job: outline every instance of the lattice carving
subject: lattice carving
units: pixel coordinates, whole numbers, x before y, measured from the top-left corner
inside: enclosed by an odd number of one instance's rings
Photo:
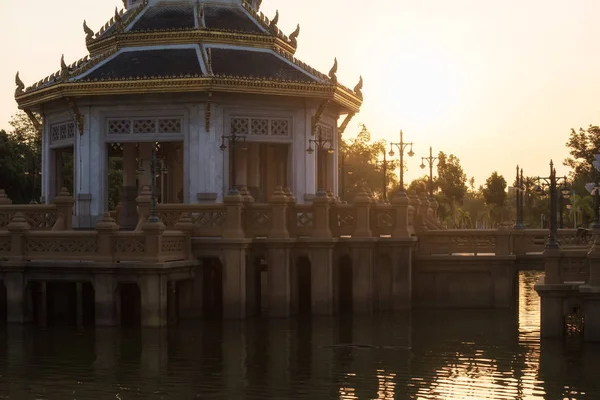
[[[296,221],[297,227],[303,227],[308,228],[313,227],[313,213],[311,212],[298,212],[296,216]]]
[[[98,249],[96,238],[77,238],[73,237],[65,238],[56,238],[26,238],[25,249],[26,253],[95,253]]]
[[[338,221],[338,226],[342,228],[347,227],[354,227],[355,217],[353,212],[349,210],[340,211],[338,213],[337,217]]]
[[[61,142],[65,142],[74,140],[75,134],[75,124],[72,122],[65,122],[67,123],[55,124],[51,125],[50,130],[50,143],[55,144]]]
[[[289,120],[285,119],[271,119],[270,124],[270,134],[273,136],[289,136]]]
[[[251,119],[251,134],[253,135],[264,136],[268,136],[269,134],[269,121],[270,120],[261,118],[262,119]]]
[[[380,228],[389,228],[393,227],[394,217],[391,213],[385,212],[380,212],[376,214],[376,219],[377,227]]]
[[[143,134],[156,133],[157,123],[156,125],[156,120],[148,119],[139,119],[133,121],[133,134]]]
[[[270,227],[271,223],[271,214],[270,210],[258,210],[252,212],[252,223],[255,229],[256,228],[261,228]]]
[[[11,250],[11,238],[9,237],[0,237],[0,253],[6,252],[10,252]]]
[[[174,237],[170,238],[168,237],[163,237],[162,242],[161,248],[161,252],[166,253],[172,253],[183,252],[184,250],[185,238],[179,237]]]
[[[321,137],[324,140],[333,140],[333,131],[332,127],[324,124],[319,123],[316,127],[316,131],[317,137]]]
[[[114,244],[115,246],[115,251],[118,253],[144,253],[145,249],[145,239],[142,235],[141,237],[121,237],[115,238]]]
[[[130,134],[131,132],[131,120],[119,119],[121,120],[109,120],[108,123],[108,133],[109,135],[118,134]]]
[[[200,228],[221,228],[225,225],[226,215],[225,211],[206,211],[192,215],[192,220],[195,225]]]
[[[164,225],[169,228],[173,227],[177,222],[181,216],[181,212],[174,212],[170,211],[168,212],[163,212],[159,213],[159,217]]]
[[[231,133],[237,135],[247,135],[249,132],[248,123],[249,125],[249,119],[247,118],[232,118],[231,123]]]
[[[25,219],[32,229],[49,229],[53,227],[56,221],[57,217],[56,213],[25,213]],[[14,215],[10,215],[10,219],[12,219]]]
[[[181,118],[140,118],[136,119],[108,119],[108,135],[124,135],[133,134],[137,135],[160,134],[183,134],[183,123]]]
[[[158,129],[159,133],[182,133],[182,123],[181,119],[158,119]]]

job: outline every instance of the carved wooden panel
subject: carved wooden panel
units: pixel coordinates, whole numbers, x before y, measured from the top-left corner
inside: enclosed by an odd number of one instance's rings
[[[287,118],[250,117],[241,117],[237,116],[231,118],[231,133],[237,135],[246,135],[258,137],[289,137],[291,134],[290,130],[291,120]]]
[[[50,130],[50,141],[51,145],[64,144],[70,144],[74,141],[75,133],[75,122],[64,122],[66,123],[55,124],[51,125]]]
[[[123,119],[109,119],[107,123],[107,132],[108,136],[123,135],[137,135],[168,134],[183,134],[183,124],[181,118],[125,118]]]

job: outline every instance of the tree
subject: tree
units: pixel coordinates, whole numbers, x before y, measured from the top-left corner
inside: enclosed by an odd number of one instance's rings
[[[421,177],[416,179],[412,181],[409,185],[407,189],[408,192],[415,192],[419,194],[420,193],[424,192],[428,194],[429,192],[429,177],[427,176],[423,176]],[[434,193],[435,191],[435,184],[434,186]]]
[[[594,176],[592,164],[595,154],[600,154],[600,127],[591,124],[586,131],[582,127],[577,131],[572,129],[566,145],[569,149],[569,154],[572,156],[564,160],[564,165],[571,167],[573,170],[572,175],[579,176],[584,176],[591,180]]]
[[[363,123],[361,130],[355,139],[351,141],[340,140],[340,168],[339,179],[340,195],[346,200],[350,200],[357,188],[364,185],[377,195],[382,198],[383,186],[384,182],[383,177],[381,156],[385,150],[385,141],[382,140],[374,142],[371,141],[371,134]],[[397,168],[397,162],[393,160],[387,160],[386,164],[387,168],[386,181],[388,190],[396,184],[397,180],[394,170]]]
[[[439,196],[436,196],[440,207],[439,211],[440,219],[448,221],[449,217],[451,220],[451,225],[457,227],[456,218],[456,206],[461,205],[467,191],[467,185],[466,187],[467,178],[460,164],[460,159],[452,154],[448,155],[440,151],[438,157],[438,163],[437,168],[438,172],[438,176],[435,181],[437,186],[441,192]]]
[[[484,187],[482,193],[484,197],[486,204],[491,205],[500,206],[504,206],[506,202],[507,195],[506,191],[507,183],[504,177],[500,175],[495,171],[487,179]]]

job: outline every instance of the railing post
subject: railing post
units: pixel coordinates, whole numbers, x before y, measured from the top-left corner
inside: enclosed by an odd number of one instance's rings
[[[0,189],[0,205],[10,205],[12,204],[12,200],[7,196],[4,189]]]
[[[96,224],[95,229],[97,233],[97,242],[98,246],[97,253],[97,259],[101,262],[114,262],[115,258],[114,240],[113,236],[119,229],[119,227],[109,213],[104,213],[102,219]]]
[[[544,263],[545,276],[544,280],[544,284],[559,284],[563,283],[562,281],[560,269],[561,269],[561,253],[562,253],[560,249],[546,249],[543,253]]]
[[[166,228],[164,224],[159,220],[157,221],[147,221],[143,224],[142,228],[145,238],[145,251],[144,260],[148,263],[159,263],[162,250],[162,236]]]
[[[138,211],[138,221],[136,227],[136,231],[142,230],[143,225],[145,224],[147,220],[150,215],[150,210],[151,206],[152,196],[151,192],[148,186],[144,186],[141,190],[139,194],[136,198],[136,200]]]
[[[525,230],[523,229],[513,229],[510,234],[511,240],[512,254],[519,256],[527,254],[525,239],[526,239]]]
[[[330,220],[329,216],[331,199],[326,192],[321,190],[316,195],[313,200],[314,214],[312,237],[327,238],[333,236],[330,227]]]
[[[356,195],[353,200],[354,205],[356,208],[356,217],[355,230],[352,236],[358,238],[371,237],[372,233],[370,225],[370,207],[372,200],[368,195],[364,187],[361,187]]]
[[[592,231],[593,235],[593,245],[588,253],[589,265],[589,286],[600,286],[600,230],[595,229]]]
[[[392,204],[396,212],[396,221],[395,228],[392,234],[392,237],[397,238],[405,238],[411,236],[412,226],[412,220],[414,209],[410,204],[410,200],[403,191],[395,194],[392,200]]]
[[[417,225],[416,226],[417,232],[421,232],[424,233],[428,231],[427,223],[426,221],[428,217],[429,209],[429,202],[425,192],[421,192],[418,197],[420,203],[418,211]]]
[[[235,239],[244,238],[245,234],[243,229],[242,210],[244,202],[244,198],[237,192],[232,192],[223,197],[226,211],[226,219],[222,235],[226,239]]]
[[[6,258],[10,261],[24,261],[25,251],[25,236],[30,229],[30,226],[21,212],[17,212],[7,226],[11,239],[10,255]]]
[[[510,255],[510,232],[507,227],[503,226],[497,230],[496,249],[495,254],[499,256],[506,256]]]
[[[188,213],[182,213],[178,220],[174,226],[174,229],[180,231],[184,232],[186,235],[186,242],[185,246],[186,256],[187,260],[192,258],[192,244],[191,240],[193,235],[194,229],[194,225]]]
[[[285,187],[284,190],[284,192],[288,198],[288,202],[291,204],[292,204],[296,203],[296,199],[291,190],[289,187]]]
[[[272,215],[271,228],[268,234],[268,238],[289,238],[289,233],[287,227],[287,204],[289,201],[281,186],[277,186],[274,191],[274,192],[269,200],[272,210]]]
[[[63,187],[57,197],[55,197],[54,202],[57,208],[57,220],[51,230],[72,230],[72,222],[73,206],[74,202],[73,198],[65,187]]]

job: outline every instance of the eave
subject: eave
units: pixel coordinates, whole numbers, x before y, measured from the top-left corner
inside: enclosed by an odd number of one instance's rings
[[[88,42],[87,47],[92,57],[108,51],[116,51],[121,48],[130,47],[137,47],[167,45],[187,44],[210,43],[243,46],[257,48],[267,48],[277,50],[282,50],[292,55],[296,53],[296,47],[290,43],[279,37],[275,37],[267,34],[263,35],[243,33],[231,31],[221,31],[202,29],[194,30],[156,31],[125,33],[116,33],[100,40]]]
[[[334,101],[350,112],[359,112],[363,100],[346,88],[339,85],[316,83],[308,83],[258,79],[252,78],[211,76],[213,77],[184,77],[103,81],[75,82],[63,82],[38,90],[20,95],[15,98],[20,109],[29,109],[60,98],[111,95],[128,95],[158,93],[222,92],[228,93],[270,95],[312,98]]]

